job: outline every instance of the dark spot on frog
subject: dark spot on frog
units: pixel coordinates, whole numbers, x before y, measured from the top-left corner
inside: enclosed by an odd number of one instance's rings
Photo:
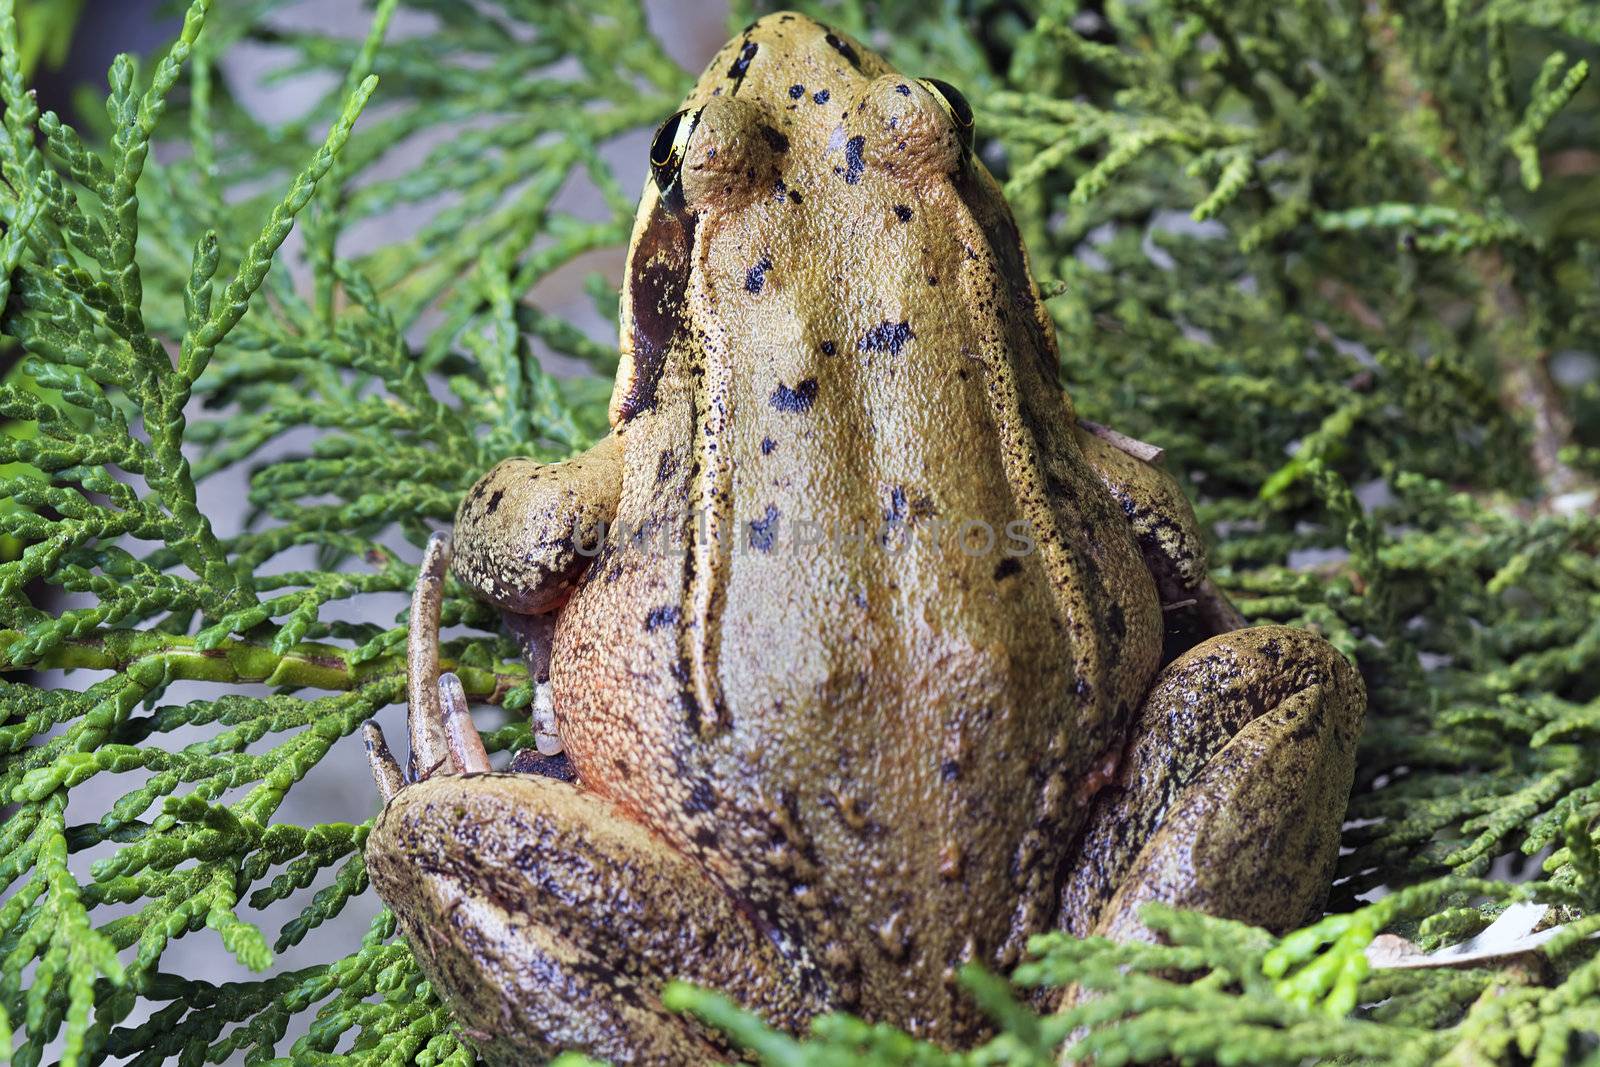
[[[1114,602],[1109,605],[1104,619],[1107,634],[1113,648],[1120,646],[1126,636],[1126,626],[1124,614],[1120,604]]]
[[[576,781],[576,775],[569,759],[564,753],[553,756],[546,756],[533,749],[525,748],[517,751],[507,768],[510,773],[532,774],[567,782]]]
[[[906,492],[903,486],[896,485],[891,489],[889,505],[884,512],[884,520],[887,524],[895,525],[905,518],[907,499]]]
[[[789,190],[788,195],[791,202],[798,205],[802,203],[802,194],[797,190]]]
[[[1005,557],[997,564],[994,570],[994,580],[999,581],[1019,573],[1021,569],[1021,562],[1016,557]]]
[[[853,66],[859,66],[859,58],[851,45],[840,38],[832,32],[827,32],[825,40],[832,47]]]
[[[738,56],[730,68],[727,75],[729,78],[739,80],[744,78],[751,62],[759,50],[759,46],[756,42],[746,41]]]
[[[953,782],[960,776],[960,770],[958,762],[951,759],[947,759],[941,763],[940,770],[941,779],[945,782]]]
[[[1046,488],[1048,493],[1053,499],[1070,504],[1076,501],[1077,493],[1074,484],[1053,467],[1046,469]]]
[[[927,282],[930,287],[934,287],[938,285],[938,277],[935,275],[927,275]]]
[[[485,507],[485,514],[492,514],[496,511],[504,496],[504,490],[496,490],[490,497]]]
[[[897,355],[908,341],[914,339],[915,335],[907,320],[894,324],[886,320],[866,332],[857,344],[860,351],[884,351]]]
[[[644,628],[645,632],[651,632],[677,622],[680,616],[680,611],[676,606],[664,605],[652,609],[648,612],[644,621]]]
[[[752,549],[764,552],[770,551],[777,536],[780,514],[776,506],[768,504],[763,518],[748,523],[748,543]]]
[[[1313,739],[1322,734],[1325,728],[1324,721],[1328,706],[1326,701],[1313,701],[1308,713],[1302,712],[1296,717],[1289,720],[1294,726],[1286,735],[1286,739],[1292,744],[1302,743]],[[1286,706],[1280,705],[1280,713]]]
[[[799,382],[795,387],[791,388],[781,382],[770,396],[770,404],[775,410],[786,413],[803,414],[809,411],[813,404],[818,390],[817,379],[808,378]]]
[[[701,780],[695,783],[690,792],[689,796],[683,805],[683,811],[688,814],[699,814],[711,811],[715,803],[715,794],[708,782]]]
[[[834,168],[835,172],[842,174],[847,184],[858,184],[865,165],[863,156],[865,140],[864,136],[858,135],[846,141],[845,150],[846,167],[842,168]]]
[[[827,103],[830,98],[830,93],[828,89],[822,89],[814,93],[812,98],[815,104],[822,105]]]
[[[762,290],[767,272],[773,266],[770,257],[763,256],[758,262],[747,271],[745,286],[746,291],[752,294],[759,294]]]
[[[778,153],[788,152],[789,147],[789,141],[786,135],[769,125],[762,124],[758,127],[758,131],[773,152]]]
[[[805,91],[805,87],[801,84],[793,84],[789,89],[788,94],[791,99],[797,99],[804,95]]]
[[[697,698],[687,686],[687,681],[690,672],[687,663],[680,659],[672,672],[681,687],[678,695],[686,728],[694,733],[698,733],[702,725],[703,715]]]
[[[909,222],[913,216],[913,212],[911,208],[902,204],[896,204],[893,209],[896,216],[901,223]]]
[[[911,96],[911,91],[908,85],[904,83],[896,84],[895,91],[898,93],[905,96]]]
[[[663,449],[659,455],[655,479],[657,484],[663,483],[676,471],[677,461],[674,452],[670,449]]]
[[[717,840],[715,832],[709,827],[702,826],[695,831],[692,839],[695,844],[703,849],[712,849],[716,844]]]
[[[769,437],[762,439],[760,447],[762,455],[769,455],[777,448],[777,443]]]
[[[826,340],[820,343],[820,350],[824,356],[830,356],[834,355],[836,350],[834,341]]]

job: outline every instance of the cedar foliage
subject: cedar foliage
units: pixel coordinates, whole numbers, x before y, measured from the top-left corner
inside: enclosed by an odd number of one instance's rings
[[[365,892],[362,822],[290,825],[274,813],[337,739],[401,695],[404,626],[340,622],[352,602],[408,588],[419,547],[479,472],[511,453],[561,458],[598,437],[614,352],[530,300],[531,287],[583,254],[625,243],[643,158],[615,175],[599,148],[670,113],[692,78],[661,51],[636,2],[377,0],[366,40],[329,39],[273,19],[270,0],[194,1],[166,54],[114,63],[103,113],[78,131],[36,107],[24,81],[12,0],[0,0],[0,325],[25,374],[0,387],[1,532],[17,543],[0,579],[0,1062],[122,1062],[471,1063],[388,916],[316,967],[274,970],[273,960]],[[1600,12],[1580,0],[883,0],[801,5],[972,98],[984,156],[1007,187],[1061,334],[1064,378],[1083,414],[1164,446],[1215,536],[1215,574],[1249,617],[1317,628],[1361,666],[1372,696],[1346,847],[1326,920],[1281,939],[1237,924],[1153,908],[1164,947],[1042,937],[1013,980],[1096,990],[1067,1013],[1039,1018],[996,975],[964,977],[1000,1028],[983,1049],[949,1054],[844,1016],[822,1019],[805,1042],[770,1033],[713,992],[674,987],[666,995],[776,1064],[1051,1063],[1060,1045],[1074,1061],[1565,1063],[1600,1057],[1600,560],[1599,91],[1587,76],[1600,48]],[[465,629],[443,652],[474,698],[510,712],[491,749],[525,744],[526,677],[492,613],[452,586],[444,622]],[[1477,933],[1510,903],[1539,904],[1563,932],[1533,951],[1460,969],[1370,970],[1362,948],[1384,931],[1433,948]],[[269,129],[238,104],[216,57],[250,39],[290,49],[289,77],[334,71],[337,86],[302,118]],[[183,936],[211,938],[261,977],[217,986],[162,970],[163,950]],[[248,468],[253,518],[243,534],[219,537],[207,515],[209,479]],[[67,822],[73,790],[113,772],[133,785],[96,823]],[[357,255],[349,231],[419,204],[430,219]],[[604,217],[581,218],[552,206],[570,180],[598,188]],[[304,910],[276,932],[251,922],[254,910],[304,890]],[[425,161],[399,174],[377,170],[395,144],[432,137]],[[176,704],[163,695],[176,680],[219,682],[230,695]],[[431,35],[389,33],[401,6],[434,19]],[[261,463],[262,446],[310,427],[312,443]],[[579,359],[593,375],[552,378],[540,354]],[[273,561],[307,545],[317,566],[285,571]],[[292,228],[303,238],[296,276],[278,251]],[[614,314],[613,284],[596,282],[595,301]]]

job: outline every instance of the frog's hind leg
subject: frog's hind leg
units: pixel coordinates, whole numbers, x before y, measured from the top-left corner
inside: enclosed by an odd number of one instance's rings
[[[371,882],[396,915],[419,960],[468,1036],[492,1065],[543,1062],[565,1048],[618,1063],[697,1064],[731,1059],[710,1033],[661,1005],[660,989],[671,977],[718,989],[779,1027],[794,1030],[828,1006],[826,999],[764,927],[687,857],[607,802],[564,782],[532,775],[494,774],[464,778],[435,778],[406,788],[383,810],[369,838],[366,854]]]
[[[1118,939],[1147,939],[1151,936],[1138,918],[1139,906],[1154,900],[1281,931],[1300,925],[1320,911],[1332,875],[1365,705],[1364,688],[1357,672],[1330,644],[1304,630],[1272,626],[1237,631],[1210,639],[1174,661],[1159,675],[1140,711],[1115,780],[1098,794],[1063,892],[1063,927],[1080,936],[1099,934]]]

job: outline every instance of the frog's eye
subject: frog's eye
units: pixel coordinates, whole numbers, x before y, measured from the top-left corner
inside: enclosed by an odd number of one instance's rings
[[[964,150],[968,151],[972,148],[974,136],[974,115],[969,103],[961,92],[947,82],[932,78],[919,79],[921,85],[931,93],[949,116]]]
[[[653,177],[659,191],[664,199],[672,199],[677,189],[682,165],[688,142],[698,122],[702,109],[690,109],[677,112],[664,121],[657,131],[650,150],[650,164]]]

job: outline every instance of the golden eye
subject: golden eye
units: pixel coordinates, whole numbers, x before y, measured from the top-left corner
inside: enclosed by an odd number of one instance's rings
[[[681,192],[677,191],[681,168],[688,142],[700,117],[701,109],[681,110],[663,122],[657,131],[650,150],[650,165],[653,178],[663,198],[671,202],[675,197],[681,200]]]
[[[962,93],[947,82],[932,78],[919,79],[920,84],[936,98],[951,120],[963,149],[970,152],[972,148],[974,136],[974,116],[970,105]]]

